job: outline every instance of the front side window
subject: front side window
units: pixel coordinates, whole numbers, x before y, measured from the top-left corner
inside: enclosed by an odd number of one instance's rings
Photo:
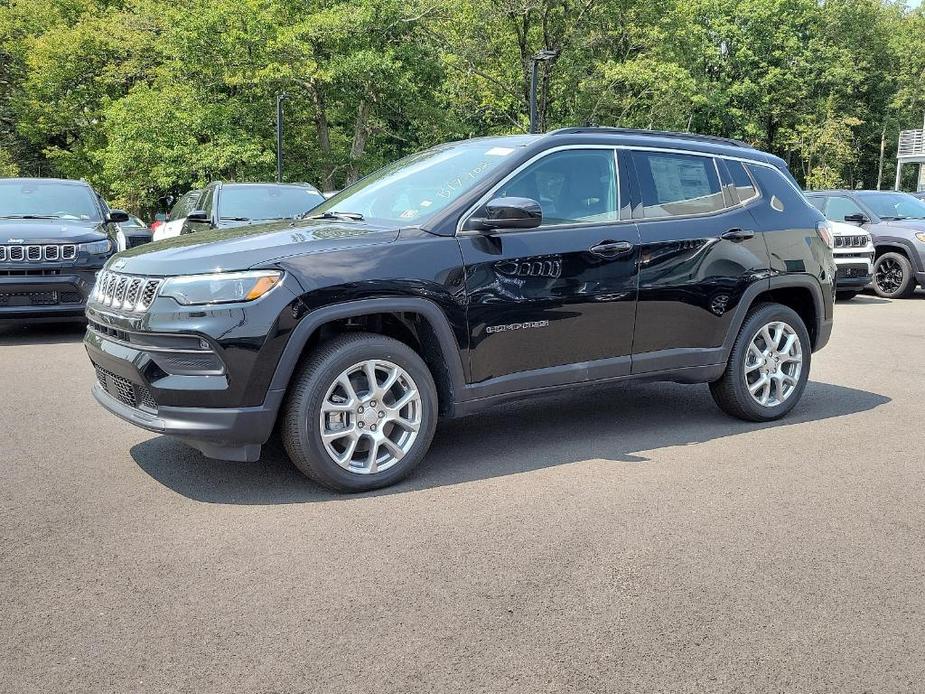
[[[311,210],[323,201],[323,197],[313,189],[297,186],[275,185],[252,185],[226,185],[222,187],[218,202],[218,217],[223,220],[255,221],[294,218]]]
[[[925,219],[925,202],[906,193],[896,192],[871,192],[869,193],[859,193],[858,197],[880,218],[887,221],[897,220],[910,218],[915,219]]]
[[[618,219],[617,181],[614,151],[610,149],[577,149],[554,152],[533,163],[499,187],[493,197],[517,197],[533,199],[541,204],[543,216],[542,225],[549,225],[614,221]]]
[[[182,196],[175,204],[172,209],[168,218],[169,222],[186,217],[194,208],[195,205],[201,195],[201,191],[191,191]]]
[[[832,221],[843,222],[848,215],[863,214],[862,210],[852,199],[842,196],[829,196],[824,214],[826,218]]]
[[[655,218],[716,212],[724,209],[724,200],[714,161],[711,157],[681,154],[650,152],[632,152],[641,189],[643,210],[645,218]]]
[[[86,186],[80,185],[35,181],[10,181],[0,181],[0,218],[6,219],[29,218],[65,219],[91,221],[97,221],[101,219],[100,209],[93,192]]]

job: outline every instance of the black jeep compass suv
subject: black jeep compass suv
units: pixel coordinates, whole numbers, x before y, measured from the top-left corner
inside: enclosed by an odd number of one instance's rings
[[[385,486],[403,477],[425,456],[439,416],[464,415],[505,400],[564,387],[629,379],[708,383],[718,405],[733,416],[760,422],[782,417],[798,403],[807,381],[812,353],[826,345],[831,331],[835,273],[828,222],[804,197],[780,159],[733,141],[696,135],[596,128],[571,128],[544,135],[478,139],[435,146],[377,171],[318,206],[305,219],[187,235],[121,253],[108,263],[89,302],[86,346],[99,378],[93,393],[104,407],[137,426],[183,439],[211,457],[253,461],[276,428],[294,463],[311,478],[334,489],[356,491]]]

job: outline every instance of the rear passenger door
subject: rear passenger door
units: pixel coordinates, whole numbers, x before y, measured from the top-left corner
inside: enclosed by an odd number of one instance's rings
[[[735,308],[751,283],[767,278],[768,252],[762,235],[755,233],[755,222],[748,209],[759,197],[759,189],[742,163],[703,154],[634,150],[626,154],[632,160],[636,183],[634,213],[641,239],[637,317],[633,353],[633,374],[719,364]]]

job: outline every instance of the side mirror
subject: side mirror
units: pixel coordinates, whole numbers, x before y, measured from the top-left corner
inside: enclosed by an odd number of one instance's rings
[[[109,214],[106,220],[108,224],[109,223],[116,223],[114,224],[124,223],[129,221],[129,216],[127,212],[122,210],[114,209],[110,210]]]
[[[484,216],[471,218],[466,227],[486,232],[537,228],[542,222],[542,208],[538,202],[530,198],[507,197],[493,199],[484,205]]]
[[[210,220],[209,214],[203,210],[195,210],[190,212],[187,216],[187,220],[191,222],[209,222]]]
[[[868,223],[870,221],[867,216],[861,213],[855,213],[853,214],[845,215],[843,219],[847,223],[851,223],[861,225]]]

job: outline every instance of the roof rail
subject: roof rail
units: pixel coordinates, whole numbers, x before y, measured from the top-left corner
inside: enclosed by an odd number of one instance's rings
[[[566,127],[547,133],[551,135],[556,135],[590,133],[603,133],[652,136],[718,143],[754,149],[751,145],[742,141],[732,138],[687,132],[663,131],[644,129],[624,128],[605,126],[587,126],[583,127]]]

